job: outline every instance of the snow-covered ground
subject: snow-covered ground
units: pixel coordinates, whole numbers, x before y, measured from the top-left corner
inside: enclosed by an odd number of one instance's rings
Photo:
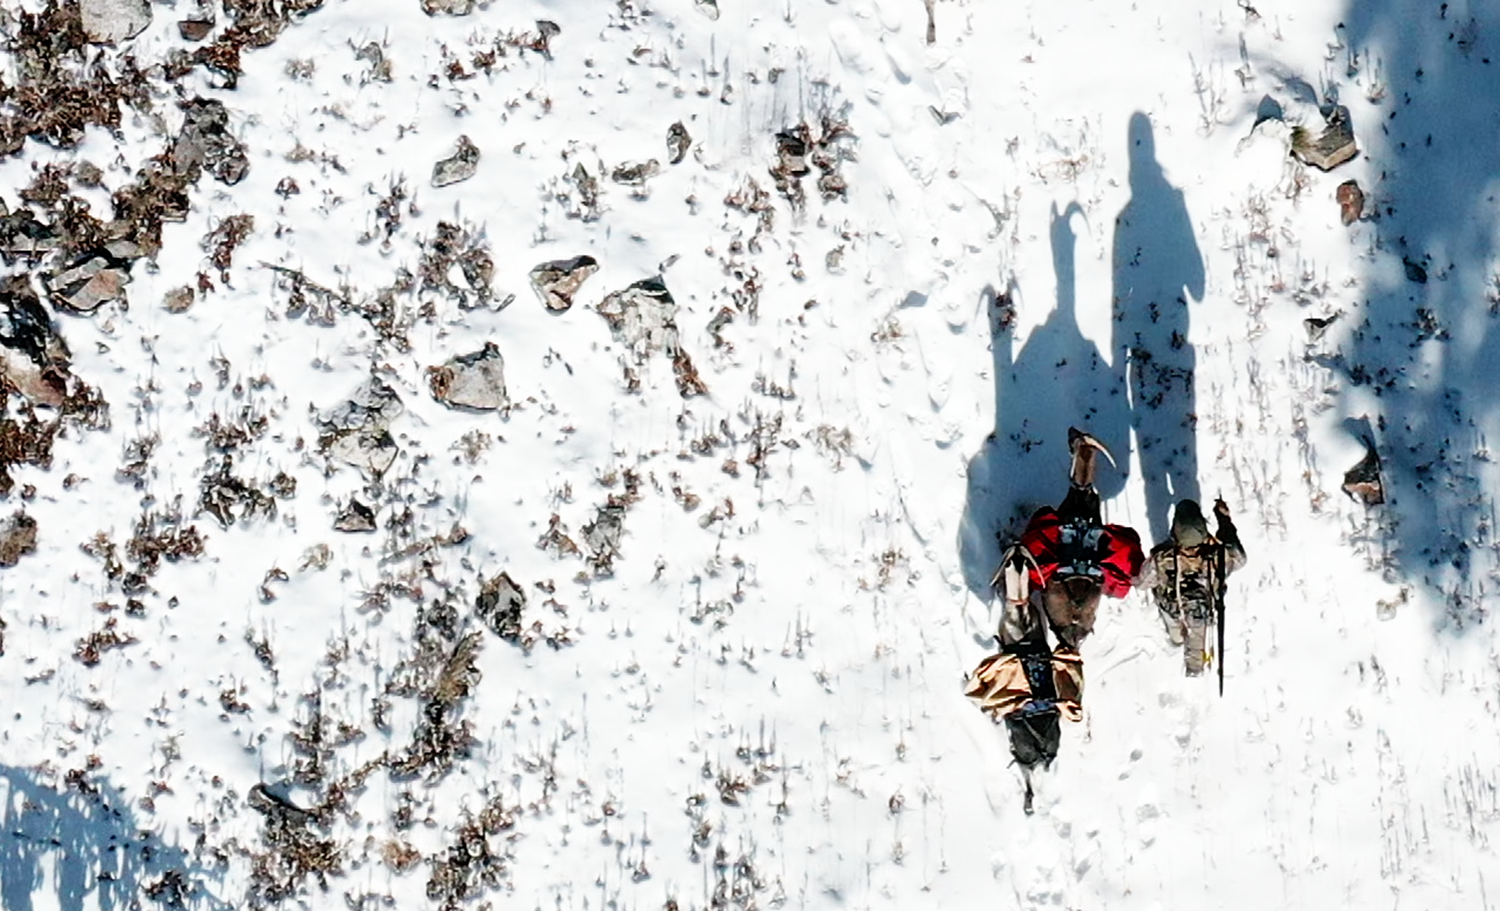
[[[421,0],[328,0],[243,57],[236,85],[201,65],[172,82],[161,71],[199,6],[155,2],[150,27],[104,56],[135,55],[151,97],[71,148],[31,141],[0,165],[0,195],[12,212],[43,163],[93,163],[103,186],[74,186],[96,217],[182,129],[189,98],[221,100],[249,164],[238,183],[199,178],[156,256],[134,259],[124,297],[85,316],[54,313],[76,376],[108,401],[109,427],[65,429],[47,467],[19,464],[0,512],[36,521],[36,549],[1,571],[0,904],[9,909],[166,907],[877,908],[1490,907],[1500,889],[1500,661],[1489,613],[1500,576],[1495,513],[1500,274],[1496,259],[1500,10],[1478,2],[1009,3],[945,0],[511,2],[429,17]],[[964,674],[993,649],[995,536],[1064,492],[1069,424],[1095,431],[1120,463],[1100,471],[1106,517],[1161,541],[1173,497],[1224,498],[1234,509],[1251,561],[1229,584],[1226,690],[1185,677],[1144,592],[1107,605],[1085,647],[1086,706],[1026,817],[1005,736],[961,695]],[[490,345],[502,356],[508,408],[452,409],[434,397],[442,365]],[[1360,154],[1327,174],[1289,157],[1295,127],[1321,132],[1320,101],[1347,106]],[[597,262],[565,312],[549,311],[528,276],[537,265],[584,256]],[[1149,407],[1129,378],[1140,367],[1191,377],[1193,423]],[[1384,463],[1386,503],[1367,509],[1339,489],[1370,439]],[[202,553],[149,563],[137,542],[193,527]],[[479,153],[472,178],[436,187],[432,167],[469,142]],[[1335,188],[1353,178],[1367,197],[1361,219],[1343,225]],[[348,528],[352,499],[374,512],[373,532]],[[519,620],[490,606],[523,593]]]

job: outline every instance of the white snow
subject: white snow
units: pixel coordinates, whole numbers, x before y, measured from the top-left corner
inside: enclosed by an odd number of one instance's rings
[[[287,907],[436,907],[427,886],[456,829],[498,797],[514,824],[488,838],[505,871],[467,904],[522,908],[1489,908],[1500,877],[1500,666],[1491,611],[1500,566],[1495,543],[1496,215],[1500,13],[1485,3],[934,2],[935,44],[917,0],[510,2],[429,18],[418,0],[327,0],[262,49],[246,50],[237,89],[196,70],[182,84],[227,106],[251,168],[232,188],[204,176],[156,259],[136,262],[122,302],[59,320],[78,374],[109,401],[112,428],[60,437],[49,469],[23,465],[3,510],[36,518],[39,549],[1,573],[0,906],[27,909],[115,907],[181,869],[193,908],[245,907],[268,818],[246,802],[257,783],[305,808],[366,762],[406,755],[424,700],[399,690],[421,607],[448,600],[458,629],[480,634],[479,681],[450,717],[472,725],[474,750],[443,776],[374,770],[314,831],[342,853],[338,875],[305,878]],[[992,650],[998,615],[983,589],[1004,533],[1032,506],[1062,497],[1069,423],[1099,430],[1123,469],[1100,468],[1106,516],[1160,540],[1166,499],[1188,483],[1233,505],[1251,561],[1229,584],[1227,686],[1185,677],[1144,592],[1108,604],[1085,647],[1085,722],[1071,726],[1028,818],[1004,734],[962,697],[963,675]],[[1168,483],[1129,428],[1155,419],[1124,383],[1131,331],[1163,343],[1169,326],[1111,303],[1145,290],[1188,298],[1182,348],[1195,367],[1196,426],[1155,429],[1196,457],[1196,472]],[[0,195],[14,211],[37,163],[91,160],[116,190],[174,134],[183,116],[157,74],[154,117],[127,111],[119,136],[96,128],[73,150],[35,142],[0,164]],[[178,501],[206,541],[204,555],[161,564],[133,617],[119,581],[81,547],[103,532],[124,552],[140,516]],[[381,481],[318,451],[319,421],[376,377],[401,398],[388,427],[400,451]],[[223,460],[200,433],[213,416],[266,429],[231,455],[234,475],[263,486],[285,471],[296,494],[227,528],[196,508],[201,480]],[[622,345],[596,309],[605,296],[658,274],[676,303],[674,335],[708,392],[683,398],[669,345]],[[1326,175],[1290,160],[1285,124],[1253,124],[1266,94],[1315,131],[1320,94],[1348,106],[1361,154]],[[508,413],[450,410],[431,396],[426,370],[489,344],[503,355]],[[776,187],[777,133],[805,122],[835,160],[847,197],[823,199],[812,154],[799,210]],[[490,288],[448,263],[449,290],[422,288],[421,262],[444,221],[489,250]],[[504,571],[526,591],[521,649],[472,616],[480,585]],[[527,286],[537,264],[584,255],[599,261],[565,313],[550,312]],[[1367,511],[1338,488],[1362,454],[1361,420],[1385,462],[1388,503]],[[310,693],[320,693],[328,740],[322,784],[294,783]],[[163,58],[189,9],[157,3],[151,26],[124,46],[145,65]],[[327,320],[288,315],[288,277],[291,268],[346,300]],[[255,222],[223,281],[201,239],[237,213]],[[429,176],[465,135],[483,152],[472,179],[435,189]],[[108,621],[136,641],[85,666],[74,647]],[[485,73],[473,56],[554,21],[548,54],[509,45]],[[332,520],[352,497],[377,509],[375,534],[335,532]],[[141,487],[116,476],[132,441],[159,437]],[[1367,193],[1366,219],[1343,227],[1333,193],[1348,178]],[[202,272],[215,286],[181,314],[161,302]],[[667,131],[680,120],[693,139],[685,160],[668,165]],[[613,182],[613,168],[657,159],[642,187]],[[375,211],[399,181],[406,193],[390,233]],[[77,768],[117,812],[111,816],[66,779]],[[992,334],[997,295],[1015,304],[1012,329]],[[1314,344],[1302,320],[1343,313]],[[545,545],[553,518],[580,552]],[[598,183],[596,207],[578,183],[578,167]],[[380,335],[382,307],[408,341]],[[424,860],[396,870],[402,845]]]

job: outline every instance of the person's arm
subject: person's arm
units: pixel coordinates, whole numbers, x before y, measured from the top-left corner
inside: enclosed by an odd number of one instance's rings
[[[1226,575],[1234,572],[1246,563],[1247,556],[1235,525],[1232,520],[1229,507],[1222,499],[1217,499],[1213,508],[1218,524],[1215,536],[1225,548],[1225,569]]]

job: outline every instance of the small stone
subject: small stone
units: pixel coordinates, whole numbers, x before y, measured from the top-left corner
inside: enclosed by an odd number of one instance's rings
[[[483,582],[480,593],[475,602],[475,614],[498,637],[513,642],[519,639],[521,632],[521,619],[526,600],[525,592],[507,573],[503,572],[497,576]]]
[[[1314,139],[1306,128],[1298,127],[1293,130],[1292,143],[1292,154],[1305,163],[1327,171],[1351,159],[1358,151],[1351,125],[1347,108],[1338,105],[1328,114],[1325,129]]]
[[[591,256],[584,255],[570,259],[542,263],[531,270],[530,275],[533,287],[551,312],[563,313],[572,307],[574,296],[584,281],[599,269],[598,262]]]
[[[603,505],[598,508],[594,521],[585,525],[582,530],[585,542],[591,550],[596,560],[610,561],[617,555],[623,534],[623,523],[625,507],[617,505]]]
[[[681,162],[689,151],[691,144],[691,137],[682,121],[677,121],[670,126],[667,132],[667,145],[669,153],[669,163],[675,165]]]
[[[695,8],[706,16],[710,21],[717,21],[720,16],[720,11],[717,0],[695,0]]]
[[[79,15],[84,34],[92,44],[115,44],[136,36],[150,24],[152,16],[149,0],[79,0]]]
[[[16,512],[6,520],[0,521],[0,567],[14,567],[23,555],[35,552],[36,532],[37,524],[35,520],[21,512]]]
[[[81,314],[91,313],[104,303],[122,298],[125,284],[129,281],[128,273],[112,266],[109,260],[102,257],[94,257],[55,276],[44,278],[44,283],[47,287],[53,302],[62,309]]]
[[[504,409],[510,405],[503,372],[503,358],[497,346],[487,342],[481,351],[454,357],[441,366],[427,368],[429,383],[434,398],[452,408],[481,411]]]
[[[479,4],[476,0],[422,0],[423,11],[430,16],[441,14],[456,16],[468,15],[476,9]]]
[[[1310,342],[1317,342],[1323,337],[1329,327],[1341,317],[1343,311],[1337,311],[1325,318],[1308,318],[1304,320],[1304,326],[1308,334]]]
[[[359,468],[369,476],[379,476],[389,468],[399,453],[399,448],[389,431],[389,425],[404,412],[404,407],[394,390],[373,376],[346,401],[319,415],[320,447],[330,459]]]
[[[374,532],[377,528],[375,512],[372,508],[355,499],[351,499],[349,503],[336,515],[334,522],[335,530],[348,533],[363,533]]]
[[[195,42],[204,40],[211,32],[215,24],[212,20],[194,19],[186,19],[178,22],[179,33],[184,40]]]
[[[1359,219],[1362,214],[1364,205],[1364,195],[1356,180],[1351,179],[1339,185],[1336,191],[1336,200],[1340,206],[1342,223],[1347,226]]]
[[[114,259],[121,262],[127,262],[144,256],[147,252],[141,245],[127,238],[120,238],[107,242],[104,249],[107,254]]]
[[[1368,445],[1365,457],[1355,466],[1346,472],[1342,488],[1352,499],[1368,508],[1384,502],[1382,469],[1381,460],[1373,447]]]
[[[48,312],[32,289],[29,279],[24,274],[11,276],[0,283],[0,380],[35,404],[58,408],[66,397],[69,353]]]
[[[778,161],[776,169],[791,177],[802,177],[811,171],[806,159],[809,151],[808,143],[804,137],[797,132],[789,130],[776,133],[776,141]]]
[[[1377,619],[1381,621],[1388,621],[1396,617],[1401,607],[1407,603],[1409,598],[1409,590],[1404,585],[1393,598],[1385,599],[1379,599],[1376,603],[1376,611]]]
[[[467,136],[459,136],[456,153],[452,157],[438,161],[433,168],[432,181],[433,187],[443,187],[469,179],[476,173],[480,152]]]
[[[14,212],[0,213],[0,252],[9,257],[23,256],[34,257],[51,251],[57,247],[59,242],[57,229],[38,220],[34,212],[28,207],[22,207]]]
[[[177,174],[196,181],[199,169],[205,170],[227,185],[238,184],[248,173],[249,165],[246,147],[229,133],[229,114],[227,108],[217,100],[198,97],[181,104],[186,116],[182,130],[168,151],[168,160]]]
[[[55,345],[60,345],[61,341],[47,311],[33,289],[28,277],[24,274],[9,276],[0,282],[0,345],[17,351],[36,363],[44,363]],[[66,358],[66,350],[62,349],[62,356]]]
[[[534,48],[550,58],[550,43],[553,37],[561,34],[562,29],[555,21],[540,19],[536,21],[539,39]]]
[[[659,172],[659,162],[655,159],[650,159],[644,162],[629,162],[616,167],[611,174],[611,179],[615,182],[623,185],[638,186],[644,186],[647,180]]]
[[[195,292],[191,286],[184,285],[168,291],[163,299],[163,307],[171,313],[182,313],[190,309],[195,301]]]
[[[1408,257],[1403,257],[1403,264],[1406,277],[1411,281],[1418,284],[1425,284],[1428,279],[1428,275],[1425,269],[1421,264],[1414,261]]]
[[[101,188],[103,181],[103,171],[96,165],[89,161],[85,161],[79,164],[74,174],[75,181],[80,186],[90,188]]]

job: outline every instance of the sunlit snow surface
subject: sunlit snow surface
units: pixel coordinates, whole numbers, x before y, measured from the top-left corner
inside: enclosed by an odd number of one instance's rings
[[[1484,908],[1500,893],[1500,682],[1493,629],[1497,343],[1495,237],[1500,15],[1481,4],[935,2],[899,1],[496,3],[465,16],[425,16],[418,0],[332,0],[245,59],[235,90],[197,70],[180,85],[226,104],[251,166],[237,186],[202,178],[155,262],[136,262],[125,305],[58,319],[77,375],[103,392],[113,426],[60,439],[50,470],[20,467],[4,515],[23,509],[38,522],[38,550],[1,572],[0,901],[7,908],[115,908],[180,894],[186,907],[245,907],[276,810],[250,795],[257,783],[303,809],[346,799],[298,831],[332,845],[334,874],[302,878],[286,906],[426,908],[440,867],[465,849],[455,829],[492,811],[472,906],[540,908]],[[1209,678],[1186,680],[1143,592],[1107,605],[1085,650],[1086,707],[1026,817],[1004,735],[962,697],[963,675],[990,651],[997,618],[985,591],[999,532],[1065,491],[1067,425],[1095,429],[1121,464],[1100,470],[1106,516],[1159,541],[1172,496],[1222,497],[1234,507],[1251,562],[1229,585],[1225,697]],[[411,683],[420,610],[448,655],[475,632],[479,678],[445,717],[474,740],[447,772],[403,763],[432,700]],[[181,125],[172,86],[156,77],[155,109],[66,151],[32,142],[0,167],[0,192],[13,209],[35,163],[90,160],[120,187]],[[84,546],[102,532],[123,550],[140,517],[179,498],[206,551],[159,567],[137,609]],[[320,423],[374,375],[401,400],[387,428],[400,452],[379,481],[319,451]],[[265,420],[264,432],[229,455],[236,475],[262,485],[285,471],[296,494],[226,528],[195,504],[222,457],[201,433],[212,417]],[[503,355],[508,413],[451,410],[432,397],[427,369],[489,344]],[[1328,174],[1288,158],[1293,120],[1318,132],[1320,95],[1348,106],[1361,154]],[[805,122],[848,190],[825,199],[812,153],[799,206],[776,186],[777,134]],[[452,265],[454,293],[421,285],[442,222],[490,253],[488,296]],[[1192,375],[1189,422],[1148,406],[1132,383],[1127,350]],[[618,337],[596,309],[606,295],[658,275],[677,307]],[[525,593],[523,649],[473,615],[482,584],[506,572]],[[565,313],[549,313],[527,278],[534,266],[587,254],[599,262]],[[1362,458],[1365,426],[1385,461],[1388,503],[1368,511],[1339,491],[1344,472]],[[155,4],[153,25],[127,46],[145,66],[177,45],[186,5]],[[255,218],[223,282],[201,239],[236,214]],[[325,319],[289,314],[288,272],[336,292]],[[481,152],[472,179],[437,188],[431,172],[466,135]],[[134,641],[85,666],[74,649],[109,620]],[[1364,220],[1341,225],[1334,188],[1352,177],[1369,196]],[[160,436],[140,486],[117,476],[132,441]],[[351,497],[375,508],[374,534],[333,529]],[[215,286],[180,314],[161,302],[204,272]],[[683,398],[671,353],[688,356],[707,393]],[[556,23],[547,55],[503,42]],[[407,190],[390,234],[376,209],[400,180]],[[657,174],[632,187],[610,173],[655,158]],[[680,121],[692,146],[674,165],[667,131]],[[322,747],[304,745],[316,702],[324,717]],[[1287,116],[1251,129],[1268,94]],[[1343,313],[1315,343],[1303,320]],[[591,208],[577,167],[598,183]],[[504,44],[486,72],[473,57]]]

